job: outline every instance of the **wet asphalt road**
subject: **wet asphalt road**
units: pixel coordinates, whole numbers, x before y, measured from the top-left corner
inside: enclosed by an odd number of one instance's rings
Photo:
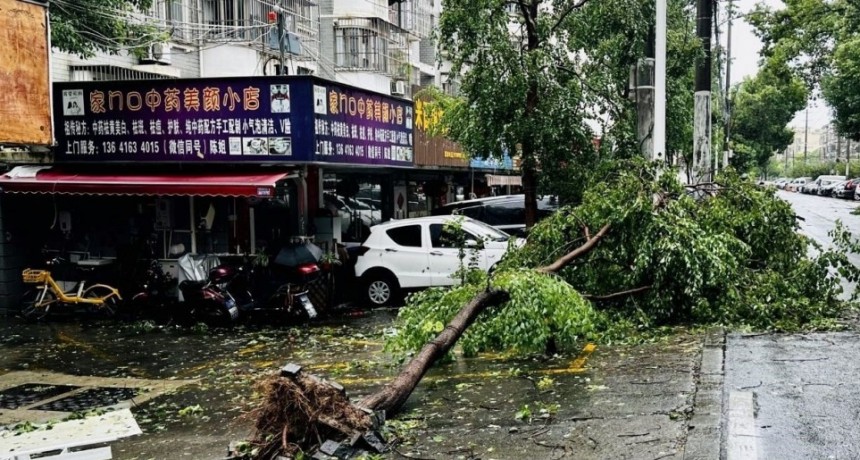
[[[399,416],[387,425],[399,429],[403,441],[395,449],[418,459],[543,459],[560,458],[593,459],[683,459],[696,388],[695,375],[701,353],[701,337],[683,333],[649,345],[578,347],[553,358],[513,359],[495,355],[484,355],[435,366],[422,381]],[[138,325],[107,322],[88,324],[69,320],[30,325],[9,320],[0,323],[0,390],[10,387],[6,379],[25,371],[52,371],[64,375],[138,379],[195,380],[177,390],[142,403],[127,402],[144,433],[112,444],[115,459],[224,459],[228,443],[247,438],[253,422],[241,417],[255,402],[254,383],[289,361],[304,365],[309,372],[343,383],[353,400],[378,389],[400,369],[382,349],[382,338],[397,312],[382,310],[359,317],[339,317],[310,326],[199,332],[173,329],[146,330]],[[530,415],[519,419],[515,415],[527,408]],[[403,458],[393,451],[384,458]],[[10,415],[1,408],[0,416]]]
[[[726,342],[725,365],[724,413],[728,414],[723,435],[728,458],[789,459],[860,459],[860,388],[857,384],[860,380],[860,337],[856,331],[840,333],[744,335],[731,333]],[[855,202],[793,193],[779,192],[805,220],[801,224],[802,231],[823,246],[829,246],[831,241],[827,234],[839,219],[856,233],[860,233],[860,216],[851,215],[850,211],[859,205]],[[860,263],[860,255],[851,254],[853,263]]]

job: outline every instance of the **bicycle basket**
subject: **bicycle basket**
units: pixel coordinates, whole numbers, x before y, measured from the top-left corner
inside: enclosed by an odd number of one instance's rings
[[[26,269],[23,272],[23,282],[36,284],[37,283],[44,283],[47,279],[50,274],[50,272],[44,270]]]

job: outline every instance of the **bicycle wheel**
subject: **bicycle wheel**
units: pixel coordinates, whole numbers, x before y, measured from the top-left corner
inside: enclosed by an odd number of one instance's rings
[[[20,312],[24,319],[36,321],[43,319],[47,316],[50,307],[56,303],[57,299],[54,293],[48,288],[43,286],[29,291],[22,296],[22,306]]]
[[[113,291],[104,286],[93,286],[86,289],[82,295],[83,298],[92,299],[104,298],[103,304],[95,304],[91,306],[93,311],[105,317],[114,317],[119,307],[118,302],[118,298],[114,296],[107,298]]]

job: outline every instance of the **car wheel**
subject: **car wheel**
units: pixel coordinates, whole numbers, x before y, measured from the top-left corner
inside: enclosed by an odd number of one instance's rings
[[[367,277],[364,286],[365,299],[373,306],[383,306],[392,305],[395,301],[399,299],[400,293],[400,289],[399,284],[394,276],[387,273],[377,272]]]

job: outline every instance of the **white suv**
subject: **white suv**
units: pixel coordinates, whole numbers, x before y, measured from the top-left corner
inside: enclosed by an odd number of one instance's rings
[[[479,221],[463,216],[432,216],[420,218],[393,221],[371,227],[370,234],[361,246],[355,267],[355,275],[360,279],[364,297],[373,305],[387,305],[400,298],[401,290],[452,285],[459,281],[452,276],[460,267],[459,249],[452,243],[455,239],[446,223],[460,221],[460,225],[465,234],[466,257],[463,263],[470,264],[474,249],[478,268],[488,270],[500,260],[507,250],[511,236]]]

